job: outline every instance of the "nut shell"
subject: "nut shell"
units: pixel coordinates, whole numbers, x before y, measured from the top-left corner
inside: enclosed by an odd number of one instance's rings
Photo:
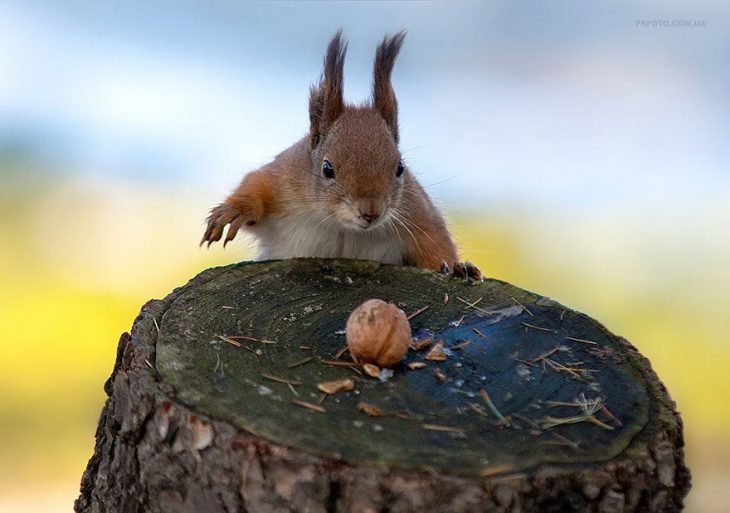
[[[392,367],[399,363],[408,351],[411,333],[410,325],[405,313],[394,304],[390,304],[378,299],[371,299],[361,304],[350,314],[346,326],[346,339],[351,355],[360,362],[375,364],[381,367]]]

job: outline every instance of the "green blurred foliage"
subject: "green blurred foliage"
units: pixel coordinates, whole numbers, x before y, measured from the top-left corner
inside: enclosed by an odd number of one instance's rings
[[[0,496],[10,497],[0,509],[39,510],[58,500],[68,506],[77,492],[77,484],[93,446],[93,433],[104,398],[102,387],[112,368],[119,334],[129,328],[142,303],[153,297],[162,297],[202,269],[252,257],[252,249],[242,242],[224,252],[219,248],[200,250],[197,243],[206,209],[197,198],[142,186],[105,191],[82,180],[36,180],[32,168],[25,172],[15,167],[0,195],[0,316]],[[689,461],[695,474],[696,491],[691,497],[694,511],[718,511],[730,460],[730,413],[724,397],[730,387],[727,280],[721,273],[730,256],[727,246],[683,247],[685,234],[635,224],[631,216],[606,214],[577,218],[566,212],[539,212],[513,203],[479,211],[448,213],[464,253],[489,275],[544,294],[601,320],[613,331],[631,340],[651,361],[675,398],[685,419]],[[682,254],[665,254],[674,243],[683,248]],[[36,503],[30,499],[48,493],[49,501]],[[673,243],[653,244],[659,238]]]

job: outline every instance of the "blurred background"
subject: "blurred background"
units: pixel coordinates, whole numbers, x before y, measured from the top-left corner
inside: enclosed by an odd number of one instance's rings
[[[351,42],[346,69],[346,97],[354,102],[368,98],[374,47],[386,32],[407,27],[409,34],[395,73],[404,156],[449,218],[464,253],[489,275],[550,296],[593,316],[640,348],[665,382],[685,419],[688,462],[694,474],[687,512],[709,513],[729,511],[730,453],[730,294],[730,6],[718,0],[612,2],[611,7],[585,2],[376,2],[123,2],[44,2],[3,0],[0,7],[0,512],[70,511],[86,461],[92,453],[94,428],[104,399],[102,386],[113,366],[116,343],[147,299],[162,297],[203,269],[253,257],[252,244],[237,239],[227,250],[197,248],[207,210],[223,198],[246,171],[264,163],[308,131],[307,88],[318,76],[326,42],[342,26]]]

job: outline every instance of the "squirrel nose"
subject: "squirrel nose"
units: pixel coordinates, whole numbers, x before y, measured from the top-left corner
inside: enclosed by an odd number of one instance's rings
[[[373,213],[362,213],[361,216],[368,224],[372,224],[375,220],[379,218],[380,214],[375,212],[371,212]]]

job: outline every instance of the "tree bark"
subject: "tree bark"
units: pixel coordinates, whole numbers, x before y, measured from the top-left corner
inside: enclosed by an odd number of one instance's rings
[[[236,265],[207,270],[165,298],[145,304],[130,333],[120,338],[115,367],[104,388],[108,396],[97,429],[95,451],[82,478],[76,512],[401,512],[424,511],[473,512],[679,512],[691,481],[683,459],[682,421],[662,383],[633,346],[588,317],[541,296],[493,279],[477,284],[421,270],[357,261],[301,259]],[[429,347],[410,350],[403,363],[377,380],[348,365],[343,329],[349,312],[369,297],[397,303],[411,318],[416,345],[444,343],[445,359],[433,361]],[[326,397],[317,390],[317,383],[352,378],[356,388]]]

